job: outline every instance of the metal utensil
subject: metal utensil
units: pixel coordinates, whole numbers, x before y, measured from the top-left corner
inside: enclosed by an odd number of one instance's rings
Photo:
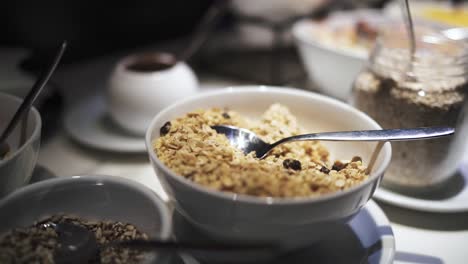
[[[415,36],[413,20],[411,14],[411,12],[408,0],[402,0],[403,18],[404,16],[405,25],[407,33],[408,33],[410,48],[409,53],[410,51],[410,60],[408,66],[408,72],[412,72],[413,63],[415,55],[416,49],[416,40]]]
[[[405,129],[368,130],[356,131],[328,132],[308,134],[298,135],[285,138],[271,144],[266,143],[253,132],[249,130],[232,126],[222,125],[211,126],[218,133],[226,135],[231,145],[241,150],[246,154],[254,151],[257,158],[261,159],[265,158],[272,149],[287,142],[316,140],[327,141],[400,141],[417,140],[441,137],[454,134],[455,129],[450,127],[425,127]]]
[[[70,264],[79,263],[86,263],[97,256],[101,250],[110,247],[121,247],[130,248],[147,251],[151,251],[158,250],[183,252],[198,251],[235,254],[261,254],[269,255],[277,250],[277,246],[265,244],[232,244],[197,242],[181,242],[151,239],[153,240],[135,240],[115,241],[102,245],[98,245],[94,234],[86,228],[72,223],[43,223],[43,227],[53,227],[56,231],[58,235],[58,247],[54,253],[54,260],[56,264],[66,263]]]
[[[215,1],[212,5],[206,12],[203,16],[201,20],[196,27],[189,40],[189,45],[183,49],[179,56],[175,59],[178,61],[185,61],[189,59],[200,47],[206,40],[208,35],[216,24],[216,23],[223,13],[228,5],[230,1],[226,1]]]
[[[31,90],[30,90],[17,110],[5,129],[0,136],[0,160],[10,151],[10,147],[6,141],[24,114],[29,110],[43,88],[55,70],[64,52],[67,45],[67,43],[65,40],[60,46],[58,51],[53,61],[44,73],[40,77],[33,86]]]
[[[41,225],[45,227],[52,227],[56,232],[58,236],[57,247],[54,253],[54,263],[86,263],[97,255],[99,251],[98,244],[94,235],[84,227],[70,223],[57,223],[48,222]]]

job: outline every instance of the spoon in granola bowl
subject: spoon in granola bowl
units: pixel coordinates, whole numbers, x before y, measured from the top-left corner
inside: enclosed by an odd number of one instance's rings
[[[401,141],[418,140],[442,137],[451,135],[455,133],[455,129],[451,127],[423,127],[403,129],[364,130],[356,131],[327,132],[298,135],[287,137],[270,144],[265,142],[253,132],[250,130],[227,125],[216,125],[212,127],[217,133],[226,135],[231,145],[247,154],[254,151],[257,158],[262,159],[266,158],[273,148],[288,142],[297,141],[307,141],[311,140],[326,141]]]

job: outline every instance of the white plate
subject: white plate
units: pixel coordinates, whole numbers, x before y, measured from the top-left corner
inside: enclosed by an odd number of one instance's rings
[[[411,196],[400,193],[381,187],[377,189],[373,197],[377,200],[393,205],[404,208],[428,212],[445,213],[468,212],[468,161],[465,161],[460,167],[456,176],[448,182],[446,186],[438,191],[421,197]]]
[[[128,133],[112,122],[107,112],[105,99],[102,96],[98,95],[93,97],[88,98],[68,112],[65,117],[65,129],[70,136],[75,140],[80,143],[90,147],[108,151],[132,153],[142,153],[146,152],[144,136],[138,136]]]
[[[367,204],[359,214],[351,220],[348,224],[338,228],[324,240],[274,261],[270,264],[289,263],[333,263],[337,264],[344,263],[357,263],[386,264],[393,263],[395,251],[395,241],[392,229],[390,225],[389,220],[377,204],[371,200]],[[203,235],[192,229],[194,228],[181,225],[188,225],[187,220],[182,220],[180,214],[174,213],[173,227],[175,235],[178,239],[190,240],[191,237],[198,241],[204,241]],[[186,264],[198,264],[202,263],[189,255],[184,254],[180,256]]]

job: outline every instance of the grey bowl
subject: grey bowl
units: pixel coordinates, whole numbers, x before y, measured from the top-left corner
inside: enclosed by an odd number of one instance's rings
[[[26,134],[26,140],[21,146],[19,145],[21,130],[21,121],[7,140],[12,150],[4,159],[0,160],[0,198],[28,183],[32,175],[37,159],[40,146],[41,128],[42,123],[40,115],[37,110],[33,107],[28,114]],[[0,133],[2,133],[18,108],[22,101],[20,98],[6,94],[0,93]]]
[[[133,224],[152,238],[168,239],[170,235],[172,226],[169,211],[164,202],[153,192],[142,184],[124,178],[113,176],[75,176],[71,177],[63,177],[42,181],[22,188],[12,193],[0,201],[0,236],[15,227],[26,227],[41,219],[51,215],[61,213],[72,214],[86,219],[97,220],[107,220],[127,222]],[[161,261],[164,256],[159,256]]]

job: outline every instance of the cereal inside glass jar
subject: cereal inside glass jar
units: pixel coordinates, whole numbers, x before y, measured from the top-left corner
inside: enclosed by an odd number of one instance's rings
[[[467,45],[463,42],[451,40],[434,29],[422,26],[416,27],[416,52],[412,57],[408,49],[409,42],[405,31],[400,27],[394,26],[388,28],[382,32],[371,55],[368,66],[357,76],[353,88],[352,104],[372,117],[384,128],[405,128],[435,126],[449,126],[458,128],[455,136],[430,140],[392,143],[392,161],[383,180],[383,184],[390,188],[428,191],[440,186],[453,176],[461,159],[464,145],[461,128],[465,118],[463,114],[468,88],[468,59]]]

